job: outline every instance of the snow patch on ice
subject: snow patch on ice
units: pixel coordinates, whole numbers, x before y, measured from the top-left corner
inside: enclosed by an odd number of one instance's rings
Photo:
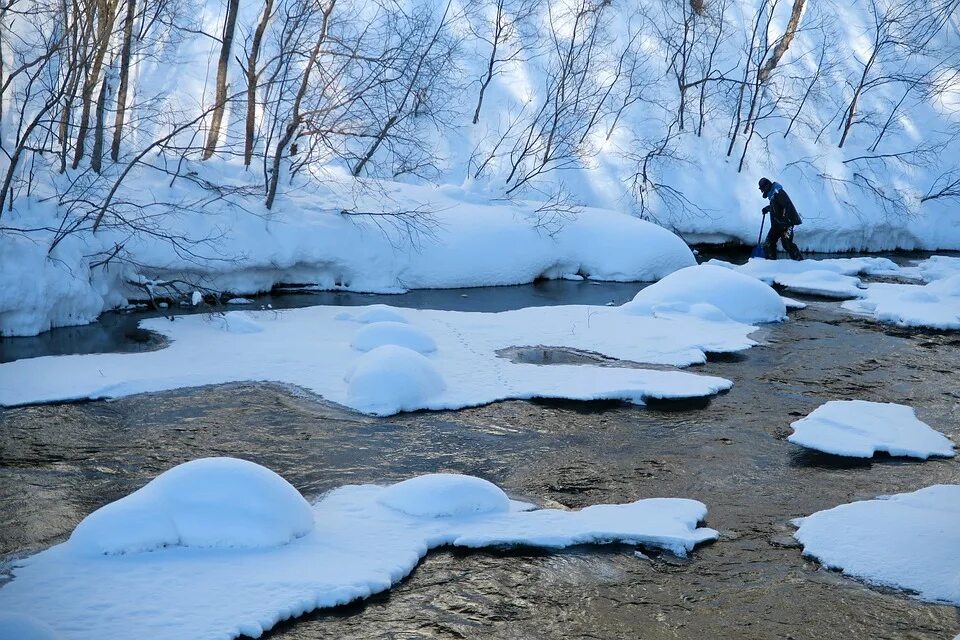
[[[829,271],[840,275],[853,276],[860,274],[871,275],[899,275],[900,267],[890,259],[875,257],[857,257],[852,258],[808,259],[802,261],[784,260],[770,260],[762,258],[750,258],[746,264],[737,265],[714,258],[705,264],[731,269],[752,276],[772,285],[778,277],[805,273],[811,271]]]
[[[379,503],[409,515],[419,517],[461,517],[471,515],[510,511],[510,499],[501,489],[491,482],[473,476],[443,473],[415,477],[390,486],[383,491],[379,499]]]
[[[227,300],[227,304],[236,304],[234,305],[250,304],[255,303],[253,299],[241,297],[235,297]]]
[[[398,345],[384,345],[364,353],[350,347],[359,326],[342,320],[342,307],[321,306],[288,310],[281,314],[269,311],[244,311],[262,330],[254,334],[232,333],[203,315],[178,316],[174,322],[159,318],[142,321],[141,326],[170,338],[166,347],[152,352],[41,357],[0,364],[0,405],[11,405],[82,398],[109,398],[177,388],[241,381],[274,381],[302,387],[336,403],[377,415],[420,409],[454,409],[507,399],[560,398],[579,400],[621,400],[642,404],[645,398],[691,398],[708,396],[730,388],[730,380],[680,371],[572,364],[539,365],[516,363],[497,355],[511,347],[532,345],[593,352],[611,359],[660,365],[685,366],[706,361],[706,353],[737,352],[756,344],[749,337],[756,327],[728,320],[709,302],[659,304],[657,314],[637,315],[604,306],[562,306],[529,308],[500,313],[476,313],[407,309],[410,324],[434,339],[439,348],[428,357]],[[770,289],[754,279],[753,285]]]
[[[843,401],[829,401],[806,417],[791,424],[795,432],[788,437],[789,442],[836,455],[869,458],[879,451],[886,452],[893,456],[907,456],[925,459],[931,456],[953,457],[954,445],[947,437],[916,418],[914,410],[908,406],[891,403],[880,403],[857,400]]]
[[[83,554],[124,554],[149,551],[171,546],[220,548],[259,548],[285,544],[308,533],[314,526],[313,515],[307,502],[294,487],[274,472],[254,463],[234,458],[219,457],[193,460],[166,471],[139,490],[88,515],[74,530],[67,545]]]
[[[960,296],[952,293],[954,285],[960,281],[953,277],[923,285],[896,284],[890,283],[872,283],[867,286],[862,299],[848,301],[843,303],[844,308],[856,314],[867,316],[878,322],[908,327],[922,327],[943,330],[960,330]]]
[[[597,505],[574,511],[547,509],[528,511],[505,507],[503,492],[479,479],[452,475],[434,475],[423,481],[408,480],[391,487],[367,485],[341,487],[328,494],[311,509],[315,528],[284,545],[260,549],[208,549],[165,546],[150,553],[105,556],[81,553],[71,540],[16,563],[12,580],[0,589],[0,609],[30,612],[72,640],[101,640],[107,638],[149,638],[153,640],[219,640],[245,634],[256,638],[282,620],[320,608],[335,606],[387,590],[408,575],[430,549],[444,545],[467,547],[522,545],[561,548],[577,544],[624,543],[642,545],[685,556],[698,544],[718,538],[717,531],[696,526],[707,516],[704,504],[689,499],[655,498],[617,505]],[[398,503],[409,510],[426,513],[422,518],[386,505]],[[428,500],[447,508],[451,513],[440,518]]]
[[[756,279],[727,268],[706,264],[681,269],[640,291],[632,301],[623,306],[623,312],[643,315],[668,310],[664,305],[708,303],[734,321],[746,323],[776,322],[786,318],[786,307],[780,296],[772,288]]]
[[[807,308],[808,305],[805,303],[786,296],[780,296],[788,310],[799,310]]]
[[[960,517],[960,485],[940,484],[916,491],[846,504],[799,519],[794,522],[799,527],[793,536],[804,546],[804,555],[815,557],[825,566],[842,570],[844,574],[859,578],[878,585],[909,590],[917,593],[923,600],[947,602],[960,606]]]
[[[427,353],[436,351],[437,347],[435,340],[424,331],[405,322],[383,321],[368,324],[357,332],[351,342],[353,348],[360,351],[368,351],[384,345],[394,345],[408,348],[421,353]]]
[[[444,378],[433,363],[424,355],[406,347],[393,345],[385,345],[374,348],[361,356],[346,377],[350,405],[363,411],[383,415],[419,409],[446,389]]]
[[[795,293],[842,299],[858,298],[862,293],[860,279],[853,276],[843,275],[834,271],[816,269],[795,273],[778,274],[775,278],[775,283],[780,285]]]

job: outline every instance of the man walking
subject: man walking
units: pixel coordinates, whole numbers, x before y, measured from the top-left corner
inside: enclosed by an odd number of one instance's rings
[[[762,209],[765,216],[769,212],[771,219],[771,227],[764,243],[765,258],[773,260],[777,259],[777,242],[780,241],[792,260],[802,260],[803,256],[797,246],[793,241],[794,226],[799,225],[802,221],[793,203],[780,184],[763,177],[759,181],[758,185],[763,197],[769,199],[769,204]]]

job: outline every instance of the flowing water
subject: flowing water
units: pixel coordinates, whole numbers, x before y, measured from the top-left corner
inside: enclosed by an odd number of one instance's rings
[[[202,456],[229,455],[247,458],[276,470],[310,498],[345,483],[387,483],[424,472],[455,471],[492,479],[515,497],[572,508],[658,496],[691,497],[708,504],[708,525],[721,531],[720,541],[696,549],[687,560],[651,553],[639,557],[632,546],[578,547],[554,554],[526,548],[498,551],[437,550],[392,591],[348,606],[318,612],[284,623],[267,636],[273,640],[329,638],[690,638],[951,638],[960,631],[958,608],[919,601],[902,592],[866,586],[803,557],[791,538],[791,519],[846,502],[943,483],[960,483],[958,460],[904,461],[881,456],[871,461],[852,461],[809,452],[785,442],[790,423],[829,399],[857,398],[911,404],[925,421],[960,441],[960,389],[957,385],[960,336],[883,327],[847,316],[833,302],[813,301],[783,324],[762,327],[754,336],[762,344],[737,357],[722,358],[691,370],[733,379],[733,390],[706,403],[639,407],[613,402],[506,402],[453,412],[420,412],[381,419],[359,416],[292,389],[270,384],[233,384],[130,397],[115,401],[22,407],[0,412],[0,554],[19,554],[60,542],[89,511],[129,493],[172,465]],[[639,286],[548,283],[536,286],[455,292],[421,292],[415,306],[492,310],[538,303],[625,301]],[[578,354],[550,355],[528,349],[504,355],[529,361],[578,362]],[[356,296],[357,304],[404,301]],[[123,337],[111,349],[139,342]]]

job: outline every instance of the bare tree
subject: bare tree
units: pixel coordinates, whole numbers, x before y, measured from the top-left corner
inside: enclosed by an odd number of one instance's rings
[[[239,0],[227,0],[227,6],[222,35],[220,53],[218,61],[216,85],[215,107],[212,113],[210,126],[202,158],[206,160],[213,156],[217,148],[223,116],[226,108],[227,84],[231,49],[236,29],[236,24],[239,7]]]
[[[472,120],[473,125],[478,123],[485,93],[492,80],[501,73],[504,66],[523,59],[525,47],[524,29],[528,28],[528,22],[540,4],[538,0],[493,0],[482,5],[482,12],[492,12],[492,16],[487,22],[486,15],[482,16],[484,25],[470,25],[475,37],[491,48],[485,70],[481,79],[478,97]]]

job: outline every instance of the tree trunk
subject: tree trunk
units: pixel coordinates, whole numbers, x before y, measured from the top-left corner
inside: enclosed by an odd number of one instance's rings
[[[760,69],[759,74],[759,79],[761,84],[765,83],[771,74],[787,51],[795,36],[802,14],[806,0],[794,0],[790,18],[787,24],[784,34],[775,46],[773,51],[770,56]]]
[[[98,98],[95,116],[94,141],[93,147],[91,153],[91,167],[97,174],[101,173],[104,142],[104,124],[107,98],[109,94],[110,74],[105,72]]]
[[[115,121],[111,150],[111,159],[116,163],[120,154],[120,145],[125,116],[126,99],[128,90],[129,72],[132,43],[132,37],[136,4],[136,0],[127,0],[119,74],[120,74]]]
[[[247,81],[247,97],[245,127],[244,165],[249,167],[252,160],[255,134],[256,114],[256,101],[258,77],[257,65],[263,36],[272,12],[273,0],[265,0],[263,13],[256,29],[247,61],[246,77]]]
[[[222,37],[222,44],[219,58],[216,85],[215,105],[212,114],[211,124],[202,156],[204,160],[209,159],[215,152],[218,142],[223,116],[225,111],[227,92],[227,78],[230,54],[234,36],[239,4],[239,0],[228,0],[227,10]]]
[[[94,55],[93,63],[84,83],[81,98],[81,113],[72,168],[76,169],[84,155],[86,138],[89,128],[89,121],[93,103],[93,94],[96,87],[99,83],[104,60],[114,19],[114,4],[109,0],[101,0],[96,4],[97,18],[97,25]]]
[[[306,65],[298,92],[291,110],[291,119],[286,128],[283,136],[278,143],[273,157],[267,196],[265,202],[266,209],[271,209],[274,202],[279,181],[283,154],[287,146],[293,139],[301,123],[300,105],[309,87],[309,80],[313,67],[316,63],[321,48],[326,39],[329,25],[329,20],[337,0],[330,0],[330,4],[323,12],[323,19],[320,33]]]

